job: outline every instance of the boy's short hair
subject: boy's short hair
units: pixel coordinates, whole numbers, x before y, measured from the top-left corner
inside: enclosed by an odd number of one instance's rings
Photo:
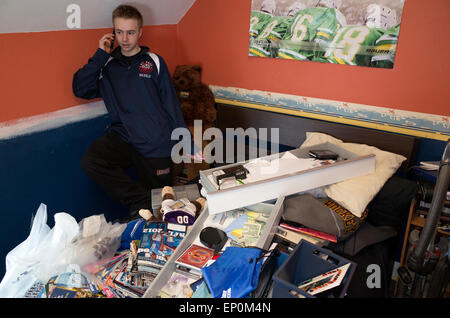
[[[137,19],[139,28],[141,28],[143,24],[143,18],[141,14],[135,7],[128,5],[120,5],[113,11],[112,16],[112,20],[114,24],[114,19],[119,17],[123,18],[132,19]]]

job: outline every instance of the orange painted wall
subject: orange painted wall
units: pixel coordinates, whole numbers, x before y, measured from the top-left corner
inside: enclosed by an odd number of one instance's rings
[[[248,32],[251,0],[197,0],[178,25],[152,26],[145,27],[141,42],[163,56],[172,72],[177,64],[196,63],[203,65],[203,81],[208,84],[243,88],[344,101],[449,116],[450,112],[450,92],[448,85],[450,43],[442,35],[450,33],[450,0],[432,0],[433,5],[425,5],[421,0],[406,0],[405,4],[395,67],[391,70],[329,64],[248,57]],[[73,73],[87,61],[97,48],[98,40],[108,29],[93,29],[10,34],[0,34],[0,122],[41,114],[81,104],[88,101],[75,98],[72,93],[71,84]]]
[[[74,72],[84,65],[93,54],[98,47],[98,41],[104,33],[109,32],[111,29],[92,29],[88,30],[77,30],[42,32],[7,34],[0,34],[0,122],[41,114],[85,103],[89,101],[76,98],[72,92],[72,79]],[[153,51],[162,55],[166,61],[172,73],[177,63],[176,25],[168,25],[164,26],[146,26],[140,43],[149,47]]]
[[[450,115],[450,93],[448,77],[450,73],[450,42],[443,36],[450,33],[450,0],[434,0],[430,1],[410,0],[405,1],[396,59],[394,69],[376,69],[365,67],[349,66],[252,57],[248,57],[248,34],[251,0],[198,0],[178,25],[179,63],[199,63],[203,65],[203,81],[208,84],[243,88],[343,101],[439,115]]]

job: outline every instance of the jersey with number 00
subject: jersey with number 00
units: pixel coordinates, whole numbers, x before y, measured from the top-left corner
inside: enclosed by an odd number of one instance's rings
[[[249,36],[252,37],[257,37],[267,24],[273,16],[271,14],[260,11],[252,11],[251,14],[250,23]]]
[[[294,17],[291,25],[289,29],[286,33],[281,44],[278,54],[278,58],[305,60],[310,59],[314,56],[323,56],[326,48],[328,44],[332,39],[335,32],[342,27],[344,23],[334,8],[309,8],[298,11]]]
[[[280,40],[282,39],[292,21],[292,17],[282,16],[276,16],[271,19],[265,26],[264,28],[256,38],[250,40],[249,53],[250,56],[276,57],[278,50]]]
[[[196,218],[196,208],[194,204],[190,202],[187,198],[182,198],[177,201],[170,199],[163,200],[161,204],[161,212],[163,216],[163,221],[171,223],[179,224],[189,226],[195,222]]]
[[[397,47],[398,37],[400,26],[399,24],[387,30],[376,40],[375,46],[376,54],[371,58],[372,66],[382,68],[393,68],[395,54]]]
[[[342,28],[338,31],[325,55],[325,59],[329,62],[337,64],[341,64],[365,66],[370,66],[372,57],[375,51],[375,45],[376,41],[383,33],[383,29],[379,28],[372,28],[362,25],[353,25]]]

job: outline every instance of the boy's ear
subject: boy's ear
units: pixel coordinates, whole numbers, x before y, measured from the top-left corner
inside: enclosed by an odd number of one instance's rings
[[[139,34],[138,38],[141,38],[143,32],[142,27],[139,29]]]

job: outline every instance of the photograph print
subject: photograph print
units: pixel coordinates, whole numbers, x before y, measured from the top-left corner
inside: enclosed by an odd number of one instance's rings
[[[252,0],[249,33],[249,56],[297,60],[382,68],[393,68],[399,35],[404,0]]]

